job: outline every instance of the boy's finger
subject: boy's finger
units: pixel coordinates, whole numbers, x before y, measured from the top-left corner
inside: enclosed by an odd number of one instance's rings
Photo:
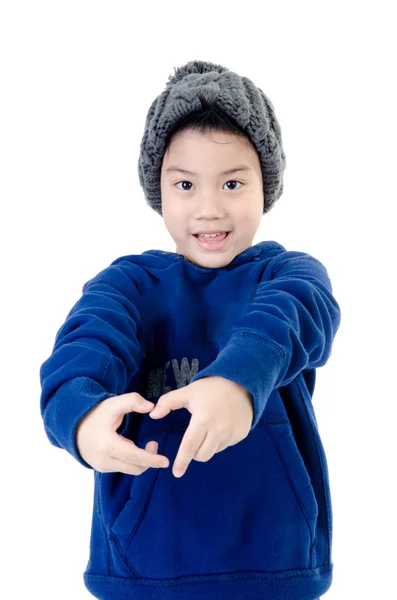
[[[157,453],[158,449],[158,443],[154,441],[148,441],[144,449],[152,453]]]
[[[131,441],[116,433],[117,438],[111,452],[111,457],[122,461],[129,464],[147,467],[169,467],[169,462],[168,458],[162,455],[158,455],[156,451],[154,454],[146,450],[140,448]]]
[[[159,398],[155,406],[149,415],[152,418],[162,418],[169,414],[170,410],[175,410],[187,407],[187,397],[185,393],[182,389],[178,390],[174,390],[165,394]]]
[[[200,447],[207,433],[207,427],[195,420],[193,416],[185,433],[176,456],[173,467],[173,473],[175,477],[181,477],[186,471],[191,461]]]

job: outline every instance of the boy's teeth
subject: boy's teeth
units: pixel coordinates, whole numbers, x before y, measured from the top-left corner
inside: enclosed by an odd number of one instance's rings
[[[199,234],[198,237],[215,237],[221,235],[226,232],[219,232],[221,233],[211,234]]]

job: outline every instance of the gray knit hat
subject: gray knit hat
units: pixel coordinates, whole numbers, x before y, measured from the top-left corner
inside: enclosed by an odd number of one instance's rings
[[[257,151],[263,175],[264,203],[263,214],[269,211],[283,192],[283,173],[286,166],[286,160],[282,144],[281,129],[276,117],[273,105],[267,96],[246,77],[241,76],[223,66],[208,62],[196,60],[174,69],[174,74],[169,76],[165,89],[152,103],[147,114],[138,163],[139,180],[144,192],[147,204],[162,216],[160,179],[162,159],[165,151],[168,134],[182,118],[202,108],[202,99],[208,103],[214,104],[246,132]]]

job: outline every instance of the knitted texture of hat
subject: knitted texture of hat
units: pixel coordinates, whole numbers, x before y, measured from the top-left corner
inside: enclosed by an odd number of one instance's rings
[[[162,216],[160,177],[162,160],[166,145],[167,136],[181,118],[202,108],[202,100],[215,105],[230,117],[246,132],[257,151],[263,176],[264,203],[263,214],[268,212],[283,193],[283,175],[286,165],[286,160],[282,143],[281,129],[276,117],[273,105],[267,96],[250,79],[241,76],[223,66],[208,62],[196,60],[174,69],[174,74],[169,76],[165,89],[152,103],[147,114],[138,163],[139,180],[144,192],[147,204]]]

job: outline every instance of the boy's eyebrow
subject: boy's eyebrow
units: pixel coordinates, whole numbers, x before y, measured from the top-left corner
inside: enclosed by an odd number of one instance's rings
[[[244,171],[251,170],[251,167],[246,165],[240,165],[233,168],[227,170],[220,173],[220,175],[226,175],[234,173],[240,171]],[[193,172],[174,166],[172,166],[165,169],[165,171],[166,172],[176,171],[184,174],[196,176],[197,174]]]

